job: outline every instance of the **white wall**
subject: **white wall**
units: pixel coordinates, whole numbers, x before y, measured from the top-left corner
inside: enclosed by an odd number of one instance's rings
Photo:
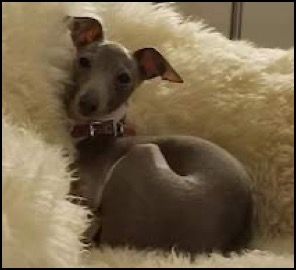
[[[262,47],[272,47],[289,48],[294,46],[294,2],[243,2],[242,39],[247,39]],[[231,2],[181,2],[176,4],[180,9],[182,13],[197,19],[204,19],[207,24],[214,27],[229,38],[231,13]]]
[[[220,32],[229,37],[230,22],[231,6],[231,2],[181,2],[176,4],[180,9],[183,14],[193,17],[195,19],[203,19],[207,24],[216,28]]]
[[[294,45],[294,2],[249,2],[244,4],[243,22],[242,33],[242,39],[248,39],[254,41],[262,46],[267,47],[275,47],[288,48]]]

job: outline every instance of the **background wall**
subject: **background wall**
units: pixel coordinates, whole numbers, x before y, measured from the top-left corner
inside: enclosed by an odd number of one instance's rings
[[[243,2],[242,24],[241,33],[241,38],[249,40],[262,47],[268,47],[273,48],[277,47],[286,49],[294,46],[294,2]],[[232,2],[181,2],[176,4],[184,15],[190,16],[197,19],[202,19],[209,25],[214,27],[228,37],[230,33],[230,26],[232,7]]]

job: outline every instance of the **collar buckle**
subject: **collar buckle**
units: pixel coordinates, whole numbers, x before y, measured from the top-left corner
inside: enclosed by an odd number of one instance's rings
[[[98,135],[105,135],[112,136],[116,137],[118,135],[117,124],[112,120],[108,120],[110,121],[98,121],[94,122],[89,125],[89,132],[91,137],[94,137]]]

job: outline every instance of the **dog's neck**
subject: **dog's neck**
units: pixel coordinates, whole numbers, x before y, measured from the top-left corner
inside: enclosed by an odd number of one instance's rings
[[[127,103],[125,103],[122,105],[114,111],[108,114],[97,119],[95,122],[104,122],[108,121],[113,120],[114,123],[118,123],[123,119],[125,118],[127,111]]]
[[[125,121],[127,110],[127,104],[125,103],[114,111],[104,116],[97,119],[84,124],[73,124],[72,127],[71,134],[76,144],[77,143],[88,138],[99,136],[110,137],[116,138],[114,137],[131,136],[136,134],[133,129],[126,125]]]

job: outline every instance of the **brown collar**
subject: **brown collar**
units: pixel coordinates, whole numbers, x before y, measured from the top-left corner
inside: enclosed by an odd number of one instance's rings
[[[92,137],[101,136],[121,137],[124,136],[135,136],[135,130],[130,126],[126,124],[124,119],[123,119],[116,123],[113,120],[103,121],[94,122],[86,124],[79,125],[75,125],[72,130],[71,133],[72,137],[76,140],[81,140]]]

